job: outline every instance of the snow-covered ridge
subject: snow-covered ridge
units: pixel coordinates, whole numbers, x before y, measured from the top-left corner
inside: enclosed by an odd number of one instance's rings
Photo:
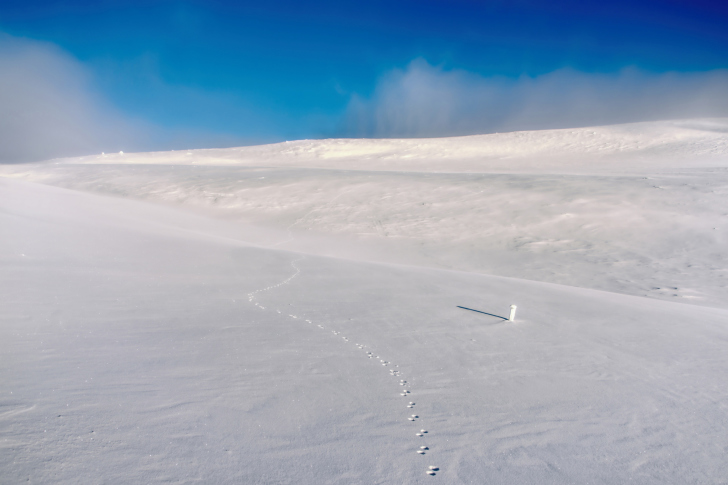
[[[234,222],[241,232],[236,237],[265,246],[356,259],[395,262],[522,278],[719,307],[728,303],[727,269],[728,119],[657,122],[565,130],[553,130],[433,139],[381,140],[309,140],[241,148],[90,156],[43,163],[0,167],[0,175],[72,189],[163,204]],[[253,236],[262,228],[273,232],[263,237]]]
[[[584,128],[512,132],[458,137],[419,139],[345,139],[303,140],[266,145],[221,149],[180,150],[176,151],[95,155],[57,160],[64,163],[83,164],[120,164],[223,165],[368,170],[459,172],[589,171],[618,170],[675,166],[721,164],[728,155],[728,119],[698,119],[690,120],[647,122]]]

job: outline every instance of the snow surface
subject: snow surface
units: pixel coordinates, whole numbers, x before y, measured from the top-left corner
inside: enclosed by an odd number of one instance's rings
[[[688,120],[603,127],[421,140],[323,140],[231,149],[95,156],[0,168],[0,391],[0,483],[223,483],[360,484],[384,483],[728,483],[728,295],[726,276],[728,268],[728,121]],[[519,305],[515,323],[504,320],[512,303]]]
[[[2,167],[0,174],[68,188],[163,203],[231,221],[235,237],[258,245],[370,261],[403,263],[529,279],[628,294],[728,308],[728,119],[645,123],[565,130],[551,130],[439,139],[302,141],[257,147],[154,153],[99,155],[39,164]]]

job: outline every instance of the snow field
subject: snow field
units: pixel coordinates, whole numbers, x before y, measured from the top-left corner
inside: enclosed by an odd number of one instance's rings
[[[728,214],[725,201],[728,194],[728,123],[724,120],[688,120],[571,130],[553,130],[430,140],[321,140],[219,150],[184,153],[124,154],[122,158],[86,157],[51,163],[2,167],[4,175],[52,185],[166,204],[232,222],[229,235],[259,245],[351,259],[411,264],[529,279],[722,308],[728,300]],[[382,156],[376,161],[360,154],[362,145]],[[595,133],[609,141],[597,148],[588,143]],[[300,151],[292,146],[310,146],[312,151]]]
[[[248,294],[248,301],[252,303],[257,307],[261,309],[266,309],[257,302],[256,295],[279,288],[289,283],[302,272],[296,263],[304,258],[300,257],[290,262],[294,272],[292,275],[281,282],[267,287],[260,290],[256,290]],[[354,344],[357,349],[365,351],[366,358],[377,358],[380,356],[373,356],[372,352],[366,350],[366,345]],[[435,471],[440,469],[434,466],[429,466],[425,473],[432,476],[436,475]],[[416,452],[422,456],[430,449],[426,446],[420,446]],[[400,377],[399,370],[390,369],[389,374],[393,377]],[[380,363],[384,366],[391,366],[392,363],[380,358]],[[406,397],[412,392],[407,389],[403,389],[400,395]],[[420,418],[418,415],[412,414],[407,420],[414,421]],[[407,381],[400,378],[399,385],[403,386],[407,385]],[[409,402],[406,408],[413,408],[416,402]],[[415,436],[422,437],[426,430],[421,430]],[[313,320],[305,319],[306,324],[314,324]],[[298,316],[290,314],[288,316],[293,319],[298,319]],[[335,330],[331,332],[335,335],[340,334]],[[345,342],[349,342],[348,338],[342,337]],[[323,326],[319,324],[317,327],[323,330]],[[276,313],[281,314],[281,310],[276,310]],[[393,367],[400,367],[394,363]]]
[[[333,140],[191,153],[189,162],[208,166],[178,165],[180,154],[126,154],[105,159],[90,157],[53,164],[1,167],[0,186],[0,372],[0,479],[9,483],[289,483],[294,484],[449,483],[725,483],[728,424],[725,418],[728,324],[725,294],[725,132],[719,119],[607,127],[433,140]],[[516,322],[505,321],[512,303],[519,305]],[[231,166],[212,166],[224,158]],[[494,173],[512,163],[509,173]]]

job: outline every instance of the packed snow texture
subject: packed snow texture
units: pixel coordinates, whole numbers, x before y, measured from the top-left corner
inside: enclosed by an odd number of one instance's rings
[[[680,121],[425,140],[323,140],[231,149],[95,156],[0,168],[0,357],[0,483],[234,483],[347,484],[430,483],[726,483],[728,442],[728,280],[728,123],[725,119]],[[514,323],[506,321],[511,304],[519,305]]]

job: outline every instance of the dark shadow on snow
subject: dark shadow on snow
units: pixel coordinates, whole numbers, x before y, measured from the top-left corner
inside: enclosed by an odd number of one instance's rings
[[[461,308],[462,309],[479,313],[491,316],[502,319],[503,320],[508,320],[508,318],[485,312],[461,306],[457,306],[457,308]]]

